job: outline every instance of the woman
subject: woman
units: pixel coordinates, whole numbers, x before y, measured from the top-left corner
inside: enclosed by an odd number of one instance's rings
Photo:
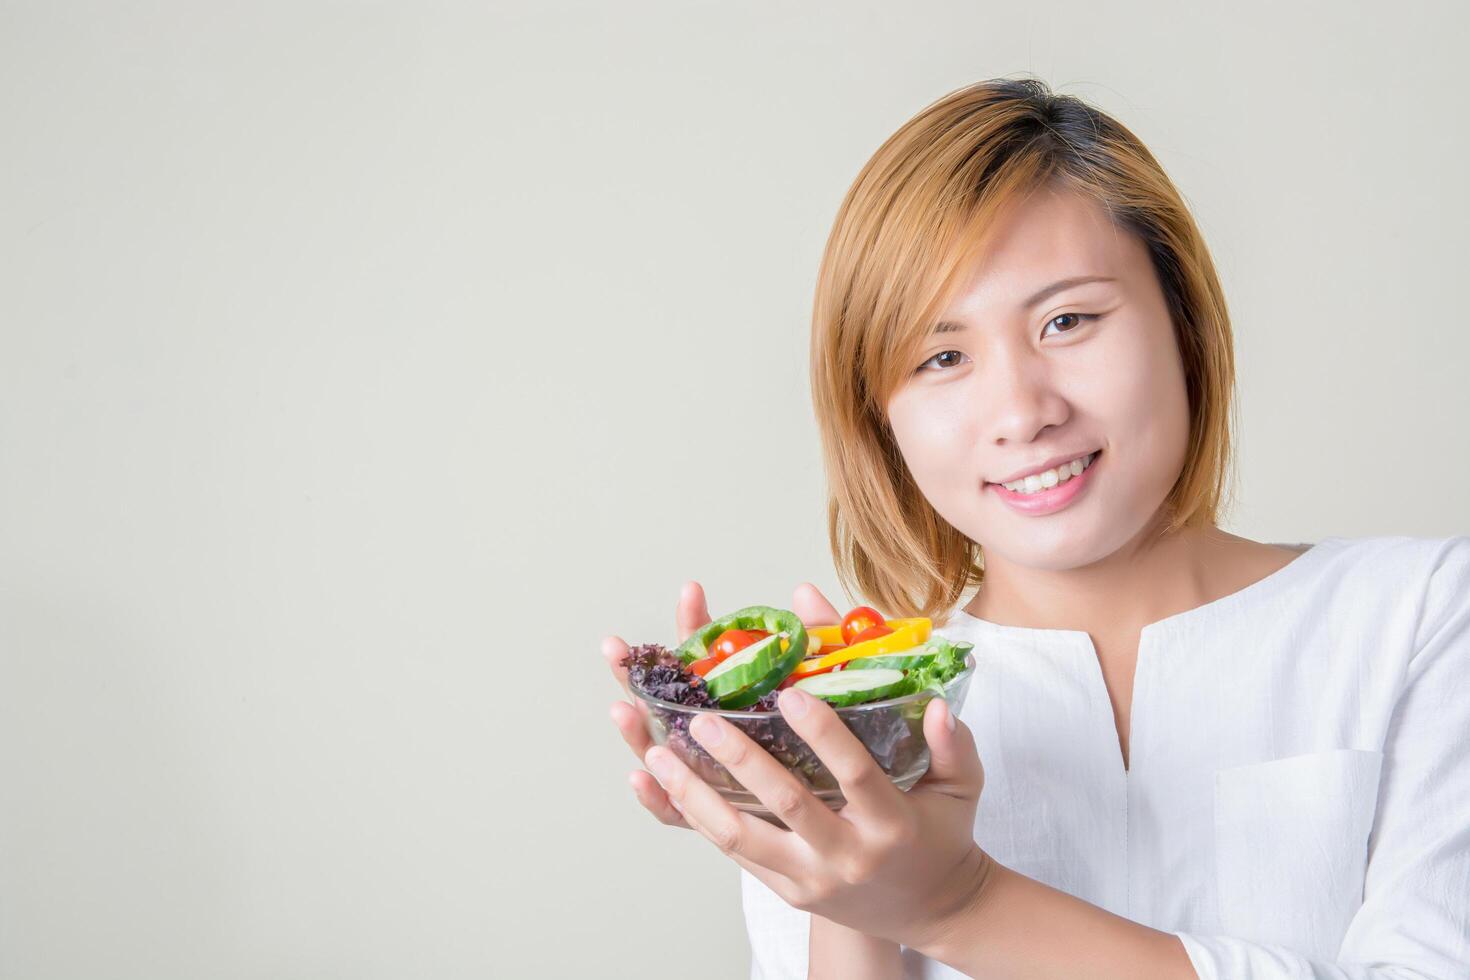
[[[660,777],[632,776],[639,800],[665,823],[694,827],[741,866],[755,976],[864,977],[936,976],[1173,977],[1467,977],[1470,962],[1470,537],[1327,539],[1298,549],[1250,541],[1217,528],[1231,455],[1233,354],[1226,304],[1201,234],[1155,158],[1117,121],[1036,81],[990,80],[947,95],[904,125],[865,166],[840,209],[820,270],[812,337],[812,383],[830,487],[829,531],[841,581],[890,616],[931,615],[942,635],[975,643],[977,670],[958,725],[937,698],[923,720],[934,758],[928,775],[907,794],[895,790],[824,703],[788,690],[780,709],[842,780],[847,806],[832,814],[766,754],[723,720],[693,734],[793,829],[781,830],[733,809],[664,748],[651,748],[632,707],[618,701],[611,714],[631,747]],[[699,584],[689,583],[678,607],[684,636],[709,618]],[[793,603],[806,622],[837,622],[839,612],[807,585]],[[603,644],[615,672],[625,644],[611,636]]]

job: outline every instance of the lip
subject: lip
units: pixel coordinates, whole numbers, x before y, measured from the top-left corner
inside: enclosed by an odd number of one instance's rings
[[[1037,474],[1053,468],[1063,463],[1101,451],[1097,449],[1091,449],[1053,457],[1046,461],[1015,472],[1011,475],[996,481],[988,481],[995,484],[1002,484],[1017,481],[1027,476]]]
[[[987,489],[993,489],[1002,500],[1017,511],[1028,516],[1041,516],[1053,513],[1070,505],[1092,482],[1093,473],[1101,464],[1100,454],[1083,473],[1053,487],[1034,494],[1024,494],[1012,491],[997,483],[987,485]]]

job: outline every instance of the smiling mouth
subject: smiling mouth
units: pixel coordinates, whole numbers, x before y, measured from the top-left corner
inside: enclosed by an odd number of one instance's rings
[[[1013,493],[1021,493],[1027,496],[1063,485],[1090,469],[1101,455],[1102,450],[1098,449],[1082,458],[1083,462],[1075,470],[1069,469],[1076,461],[1013,481],[1002,483],[987,480],[985,486],[997,486]],[[1050,482],[1042,477],[1043,472],[1051,477]]]

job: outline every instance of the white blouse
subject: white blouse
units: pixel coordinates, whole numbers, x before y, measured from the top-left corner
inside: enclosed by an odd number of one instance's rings
[[[1324,539],[1271,575],[1231,595],[1144,626],[1140,636],[1130,721],[1130,767],[1124,770],[1110,701],[1090,635],[1084,631],[1006,626],[960,613],[938,634],[974,643],[977,669],[959,717],[974,731],[986,776],[975,825],[975,840],[1003,865],[1129,919],[1178,936],[1200,978],[1470,978],[1470,535],[1438,539],[1385,536]],[[809,918],[741,868],[743,904],[751,947],[753,980],[806,977]],[[904,947],[905,977],[959,977],[951,968]]]

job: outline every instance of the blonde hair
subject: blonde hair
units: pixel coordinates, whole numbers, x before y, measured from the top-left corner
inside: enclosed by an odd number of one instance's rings
[[[1175,330],[1188,392],[1190,418],[1187,460],[1165,503],[1166,532],[1215,522],[1226,499],[1235,419],[1233,341],[1226,303],[1206,243],[1178,191],[1146,147],[1122,124],[1073,96],[1055,94],[1040,79],[989,79],[952,92],[926,107],[889,137],[860,171],[839,208],[820,266],[814,304],[810,354],[812,395],[828,480],[828,534],[838,575],[845,589],[879,606],[888,615],[946,619],[966,589],[984,581],[982,548],[943,519],[924,498],[910,475],[887,423],[885,407],[929,330],[964,282],[961,274],[980,253],[998,212],[1046,185],[1082,192],[1098,202],[1117,226],[1140,237],[1149,251]]]

